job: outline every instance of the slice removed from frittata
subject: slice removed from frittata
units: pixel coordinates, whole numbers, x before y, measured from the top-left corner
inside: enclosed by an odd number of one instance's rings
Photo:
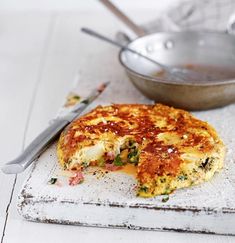
[[[87,166],[99,166],[109,170],[117,170],[130,163],[136,166],[138,186],[137,191],[137,195],[143,197],[152,197],[156,195],[168,194],[179,188],[187,187],[198,184],[211,179],[215,172],[222,168],[225,154],[225,146],[214,129],[209,124],[194,117],[189,113],[183,110],[177,109],[160,104],[153,105],[131,104],[116,104],[108,106],[99,106],[93,110],[70,124],[61,135],[58,143],[57,152],[60,163],[65,170],[83,171]]]

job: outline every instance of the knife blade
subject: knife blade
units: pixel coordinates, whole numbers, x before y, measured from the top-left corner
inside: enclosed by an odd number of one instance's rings
[[[5,174],[15,174],[23,172],[32,162],[36,160],[39,156],[58,136],[62,130],[82,113],[88,105],[92,103],[104,90],[108,86],[109,82],[107,82],[102,84],[97,88],[91,92],[89,96],[73,107],[71,111],[67,114],[54,120],[52,124],[51,124],[31,142],[27,148],[15,159],[5,164],[1,169]]]

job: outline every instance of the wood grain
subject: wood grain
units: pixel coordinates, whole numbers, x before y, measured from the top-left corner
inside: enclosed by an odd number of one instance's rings
[[[44,36],[44,32],[47,27],[48,22],[46,17],[38,18],[35,22],[30,24],[31,14],[26,14],[23,19],[21,15],[0,14],[0,21],[5,24],[1,26],[0,51],[0,87],[0,97],[1,101],[0,103],[1,117],[5,118],[0,120],[0,128],[1,136],[5,138],[0,140],[0,147],[4,152],[1,158],[1,163],[5,163],[10,159],[12,159],[22,151],[25,130],[27,125],[27,117],[30,107],[30,103],[29,101],[34,89],[38,73],[37,73]],[[2,230],[6,221],[15,179],[14,175],[8,176],[1,174],[0,179],[1,202],[0,207],[0,216],[3,218],[1,226]],[[39,26],[36,30],[35,28],[35,24]],[[29,33],[35,37],[32,39]]]

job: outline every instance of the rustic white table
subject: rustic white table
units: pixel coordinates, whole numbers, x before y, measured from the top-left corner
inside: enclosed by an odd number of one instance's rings
[[[99,49],[101,59],[113,55],[113,62],[109,65],[116,65],[121,78],[125,76],[117,61],[117,50],[83,36],[79,30],[81,26],[87,26],[102,30],[106,34],[113,35],[118,30],[125,27],[121,24],[101,7],[88,6],[90,4],[79,4],[72,1],[68,2],[70,8],[66,10],[67,6],[59,0],[58,8],[49,8],[45,12],[42,4],[40,9],[34,9],[32,2],[24,1],[25,8],[19,5],[16,9],[11,6],[5,6],[3,1],[0,12],[0,132],[1,136],[0,143],[1,158],[0,165],[15,157],[47,124],[49,120],[53,118],[61,105],[66,94],[71,90],[76,74],[100,77],[99,73],[100,69],[104,73],[106,67],[100,67],[97,58],[93,60],[94,48]],[[0,171],[0,233],[1,243],[30,242],[38,243],[49,242],[156,242],[235,242],[235,237],[204,234],[198,234],[167,232],[158,232],[99,228],[44,224],[27,222],[20,217],[16,210],[16,198],[27,172],[17,176],[13,175],[5,175]],[[136,6],[131,15],[139,14],[140,18],[144,18]],[[156,14],[156,12],[148,8],[148,17],[150,12]],[[118,78],[112,75],[106,78],[113,79]],[[57,1],[49,1],[50,4],[57,4]],[[76,5],[73,10],[73,4]]]

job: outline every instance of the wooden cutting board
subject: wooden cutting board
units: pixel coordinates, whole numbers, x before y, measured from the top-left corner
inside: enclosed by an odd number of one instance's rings
[[[85,176],[85,182],[77,186],[69,186],[58,165],[56,154],[56,142],[35,162],[30,173],[23,186],[18,198],[18,211],[25,219],[40,222],[105,227],[121,227],[134,229],[167,230],[224,234],[235,234],[235,131],[234,127],[235,121],[235,104],[223,108],[194,113],[195,116],[212,124],[217,130],[227,147],[227,154],[224,168],[221,173],[215,175],[211,181],[191,188],[179,190],[169,196],[169,200],[165,202],[165,196],[160,196],[150,199],[138,198],[134,195],[136,182],[133,176],[122,172],[106,173],[90,169]],[[145,98],[128,82],[115,80],[89,109],[99,104],[120,103],[152,103]],[[99,83],[81,81],[75,91],[85,96],[91,87]],[[58,175],[62,178],[62,186],[48,184],[49,179]],[[67,111],[62,109],[61,114]]]

